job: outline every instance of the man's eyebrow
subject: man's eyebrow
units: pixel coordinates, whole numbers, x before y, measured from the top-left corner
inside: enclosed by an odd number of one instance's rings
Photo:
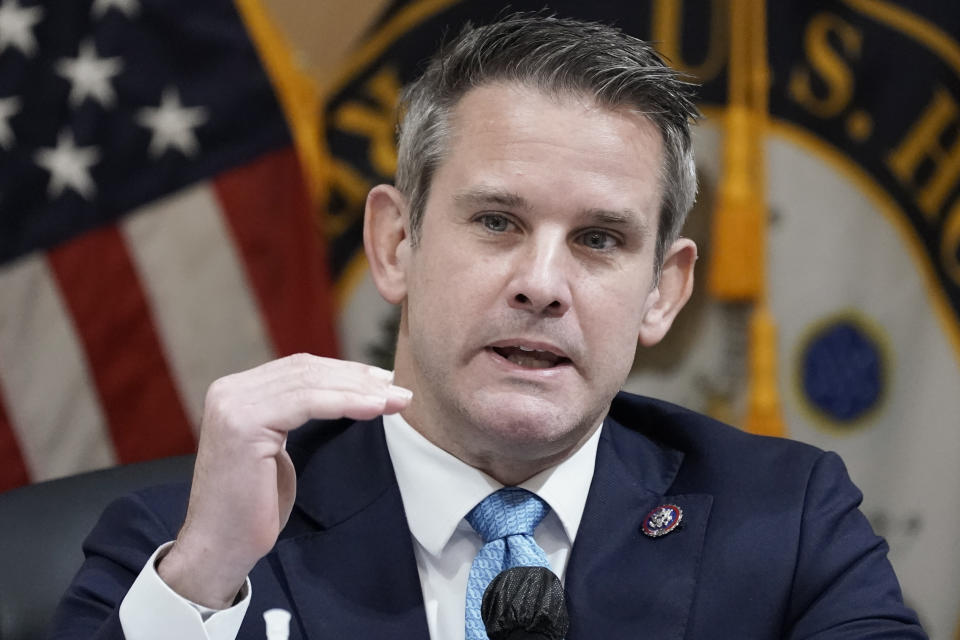
[[[454,195],[454,201],[459,204],[474,207],[487,207],[491,205],[516,210],[527,210],[531,208],[528,202],[521,196],[512,192],[495,188],[481,186],[458,193]]]
[[[645,217],[635,210],[627,209],[620,211],[614,211],[603,209],[588,209],[581,214],[583,218],[593,224],[604,226],[633,228],[645,235],[649,232],[650,225]]]

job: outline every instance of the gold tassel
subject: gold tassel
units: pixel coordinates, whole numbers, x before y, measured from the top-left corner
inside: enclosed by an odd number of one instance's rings
[[[765,0],[732,0],[730,6],[730,57],[728,70],[729,94],[724,145],[724,175],[719,190],[719,203],[713,219],[708,287],[714,297],[725,303],[753,303],[749,332],[749,382],[747,414],[743,427],[750,432],[766,435],[785,436],[786,430],[781,411],[778,386],[776,324],[766,300],[766,241],[768,212],[766,201],[765,142],[768,108],[768,74],[766,58],[766,27]]]
[[[280,28],[275,24],[262,0],[235,0],[235,5],[266,68],[290,127],[310,198],[313,205],[319,205],[325,198],[324,190],[326,183],[327,171],[319,143],[320,122],[317,117],[320,103],[319,91],[315,81],[307,74]]]
[[[708,290],[716,299],[727,302],[744,302],[756,300],[762,296],[764,284],[764,218],[766,211],[762,193],[758,191],[751,168],[755,135],[751,114],[746,105],[731,104],[727,109],[724,148],[724,175],[719,189],[718,204],[712,220],[711,247],[708,275]]]
[[[760,303],[752,312],[750,322],[750,356],[749,369],[751,385],[749,395],[747,415],[744,425],[745,430],[755,434],[782,437],[786,435],[786,426],[782,418],[778,388],[776,324],[772,314],[765,303]]]
[[[761,183],[755,170],[763,160],[762,146],[758,142],[764,132],[755,130],[757,123],[751,98],[756,83],[752,71],[751,6],[758,0],[732,0],[729,8],[730,50],[728,69],[728,105],[725,120],[723,177],[719,189],[719,203],[712,222],[712,237],[708,276],[708,289],[713,296],[724,302],[748,302],[761,298],[764,286],[764,255],[763,251],[765,202]]]

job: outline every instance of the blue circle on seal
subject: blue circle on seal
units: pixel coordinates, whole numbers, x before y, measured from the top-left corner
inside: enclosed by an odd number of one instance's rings
[[[882,352],[876,340],[849,318],[830,323],[811,336],[802,357],[802,387],[807,400],[823,414],[835,421],[843,423],[855,421],[877,406],[883,394],[885,379]]]

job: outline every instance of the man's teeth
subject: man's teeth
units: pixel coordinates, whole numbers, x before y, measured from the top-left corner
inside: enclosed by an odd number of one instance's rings
[[[515,346],[501,347],[494,347],[492,350],[502,357],[519,366],[527,368],[546,368],[555,366],[570,361],[565,358],[548,351],[544,351],[520,345]]]
[[[534,355],[536,350],[529,350],[521,347],[520,349],[525,352],[533,352],[529,354],[525,353],[522,354],[515,351],[510,353],[506,358],[511,362],[520,366],[530,368],[546,368],[555,365],[555,358],[541,358]]]

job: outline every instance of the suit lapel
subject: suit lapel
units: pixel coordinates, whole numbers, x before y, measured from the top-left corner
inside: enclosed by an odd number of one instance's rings
[[[567,640],[635,638],[640,634],[647,637],[683,637],[693,601],[705,532],[713,497],[706,494],[668,495],[683,459],[682,452],[659,445],[637,431],[625,428],[608,418],[604,425],[598,449],[595,473],[566,574],[567,602],[572,621]],[[641,525],[652,509],[665,504],[675,504],[683,510],[681,526],[665,535],[654,539],[643,534]]]
[[[304,442],[304,450],[311,451],[299,471],[297,506],[284,535],[267,561],[274,566],[279,589],[289,597],[297,626],[291,629],[291,639],[321,640],[332,637],[363,637],[404,640],[429,638],[411,537],[384,438],[380,419],[343,429],[320,442]],[[653,637],[682,637],[691,611],[705,533],[712,503],[710,494],[669,494],[684,457],[680,451],[662,445],[607,418],[597,451],[596,469],[566,575],[567,600],[573,622],[567,640],[636,638],[639,633]],[[683,509],[682,525],[667,535],[651,539],[640,532],[648,512],[662,504],[674,504]]]
[[[411,536],[384,438],[382,421],[378,420],[351,426],[316,448],[299,473],[297,503],[292,523],[293,535],[278,542],[274,558],[280,564],[302,637],[318,640],[329,638],[428,639],[428,632]]]

